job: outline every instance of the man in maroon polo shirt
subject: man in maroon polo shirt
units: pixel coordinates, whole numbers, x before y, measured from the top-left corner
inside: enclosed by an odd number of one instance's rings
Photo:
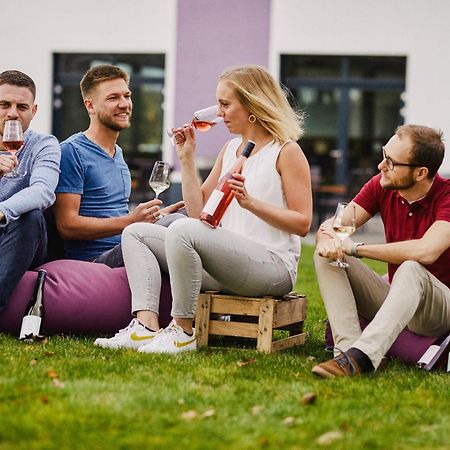
[[[405,327],[416,333],[429,336],[441,336],[450,332],[450,181],[439,176],[437,171],[443,161],[445,149],[441,132],[423,126],[405,125],[398,128],[395,134],[383,148],[383,159],[378,166],[380,173],[367,182],[346,209],[347,214],[354,207],[357,229],[379,212],[385,227],[386,244],[369,244],[357,243],[348,238],[341,243],[331,228],[331,219],[321,225],[317,234],[316,254],[314,258],[319,285],[330,323],[335,345],[335,358],[315,366],[312,370],[316,375],[326,377],[345,376],[374,371],[394,341]],[[388,262],[390,285],[358,259],[362,257]],[[334,259],[344,255],[349,268],[335,267],[329,264]],[[358,314],[372,322],[361,332]]]

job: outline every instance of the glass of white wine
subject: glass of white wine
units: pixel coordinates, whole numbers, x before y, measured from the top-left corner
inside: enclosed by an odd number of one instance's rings
[[[152,189],[156,194],[155,198],[158,198],[160,194],[169,188],[170,184],[169,174],[170,172],[170,167],[169,163],[162,161],[156,161],[153,167],[149,180],[149,184]]]
[[[215,125],[223,120],[223,118],[218,116],[219,111],[217,105],[214,105],[194,112],[194,116],[191,122],[192,126],[196,129],[202,132],[205,132],[211,129]],[[174,138],[174,134],[172,130],[167,130],[167,133],[170,138],[172,138],[172,141],[175,145]]]
[[[356,228],[355,208],[354,205],[350,205],[347,203],[340,202],[337,206],[334,218],[333,217],[332,227],[334,231],[342,242],[345,239],[355,232]],[[339,257],[336,261],[332,261],[330,264],[336,267],[345,268],[349,266],[348,264]]]

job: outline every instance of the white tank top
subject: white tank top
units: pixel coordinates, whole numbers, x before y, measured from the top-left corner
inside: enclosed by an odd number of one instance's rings
[[[282,259],[288,270],[294,285],[296,277],[298,261],[300,254],[301,244],[300,237],[294,234],[290,234],[274,227],[239,205],[237,201],[233,199],[223,217],[221,223],[223,228],[230,230],[262,244],[267,250],[277,255]],[[282,146],[273,140],[258,151],[255,155],[251,155],[245,162],[242,173],[245,177],[245,186],[249,195],[268,203],[283,208],[287,208],[285,197],[282,189],[281,178],[276,169],[277,159]],[[221,176],[237,162],[236,154],[237,149],[242,141],[241,137],[230,141],[224,153],[222,167]]]

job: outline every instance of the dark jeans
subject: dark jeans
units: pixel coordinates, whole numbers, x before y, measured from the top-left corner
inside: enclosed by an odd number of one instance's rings
[[[121,267],[125,266],[123,260],[121,244],[119,244],[111,249],[99,255],[93,262],[98,263],[102,263],[112,268]]]
[[[119,244],[111,249],[106,251],[98,256],[93,262],[98,263],[102,263],[112,268],[120,267],[124,266],[121,244]],[[167,227],[172,223],[177,220],[181,218],[185,218],[187,215],[184,208],[181,208],[178,212],[169,214],[163,217],[156,222],[157,224],[162,226]]]
[[[4,308],[9,297],[16,285],[27,270],[38,266],[44,263],[46,258],[47,236],[45,222],[42,212],[37,210],[33,210],[24,214],[17,220],[10,222],[6,227],[0,228],[0,310]]]

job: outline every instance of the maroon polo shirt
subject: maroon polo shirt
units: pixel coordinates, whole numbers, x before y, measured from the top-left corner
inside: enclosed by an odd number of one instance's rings
[[[450,222],[450,181],[437,175],[430,190],[424,198],[410,204],[395,190],[389,190],[382,188],[380,184],[381,174],[378,174],[366,183],[353,200],[373,216],[379,212],[385,227],[385,235],[387,243],[411,240],[421,238],[433,223],[440,220]],[[450,248],[447,248],[435,262],[424,267],[450,288]],[[388,264],[390,282],[398,266],[395,264]]]

